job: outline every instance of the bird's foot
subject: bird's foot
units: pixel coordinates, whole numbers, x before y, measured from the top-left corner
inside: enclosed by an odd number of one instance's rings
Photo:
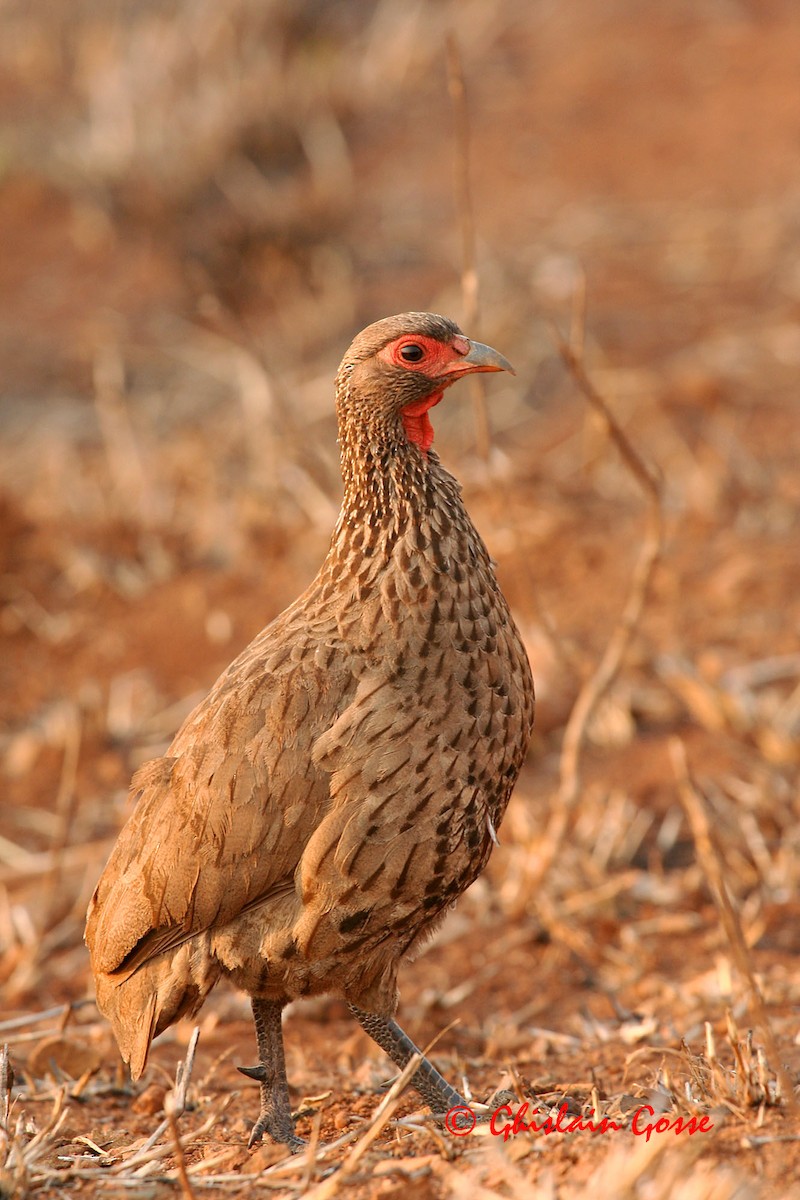
[[[260,1083],[261,1087],[261,1109],[259,1117],[252,1129],[247,1146],[251,1148],[261,1142],[265,1132],[276,1143],[286,1145],[293,1154],[305,1149],[307,1143],[296,1135],[287,1093],[284,1099],[279,1088],[277,1096],[273,1089],[275,1080],[266,1064],[260,1063],[253,1067],[237,1067],[240,1073]]]
[[[295,1134],[293,1121],[290,1114],[276,1112],[274,1106],[270,1105],[262,1109],[257,1121],[252,1128],[247,1147],[252,1148],[261,1142],[265,1132],[276,1143],[286,1145],[293,1155],[305,1149],[307,1143]]]

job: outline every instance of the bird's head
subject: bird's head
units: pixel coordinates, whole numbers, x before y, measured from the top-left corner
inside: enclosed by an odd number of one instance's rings
[[[403,436],[426,454],[433,441],[433,429],[427,412],[442,399],[445,389],[467,374],[478,372],[514,371],[506,359],[491,347],[469,340],[452,321],[431,313],[406,313],[381,320],[365,328],[353,341],[342,362],[337,375],[337,406],[340,424],[345,430],[354,424],[365,437],[376,442]]]

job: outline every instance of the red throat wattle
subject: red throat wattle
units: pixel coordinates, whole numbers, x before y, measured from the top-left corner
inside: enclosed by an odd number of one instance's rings
[[[443,391],[439,391],[407,406],[402,409],[402,418],[404,427],[409,440],[416,444],[425,455],[432,445],[434,438],[434,431],[428,414],[429,410],[440,402],[443,396]]]

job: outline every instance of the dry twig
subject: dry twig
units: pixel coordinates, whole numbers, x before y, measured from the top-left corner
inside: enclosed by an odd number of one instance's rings
[[[164,1105],[175,1154],[177,1172],[184,1200],[195,1200],[195,1195],[187,1173],[186,1160],[178,1128],[176,1114],[180,1115],[176,1101],[175,1093],[166,1095]]]
[[[8,1120],[9,1116],[11,1091],[14,1080],[13,1070],[10,1063],[8,1044],[4,1044],[0,1053],[0,1132],[6,1133],[8,1129]]]
[[[462,263],[461,284],[465,326],[474,336],[478,336],[479,324],[479,284],[476,261],[476,236],[470,172],[470,128],[462,59],[456,34],[451,31],[446,38],[447,75],[455,126],[455,191],[462,243]],[[472,375],[469,381],[472,397],[478,455],[487,462],[491,448],[491,436],[484,382],[480,375]]]
[[[185,1058],[178,1063],[176,1070],[176,1082],[173,1091],[174,1100],[173,1105],[174,1116],[180,1116],[186,1109],[187,1092],[193,1068],[195,1055],[201,1029],[197,1025],[193,1030],[187,1049]]]
[[[600,701],[615,680],[643,612],[654,571],[662,555],[664,532],[660,481],[653,469],[644,462],[627,437],[605,400],[593,385],[574,346],[583,342],[573,336],[570,345],[554,330],[557,347],[573,378],[593,408],[602,417],[607,430],[625,465],[643,492],[647,501],[647,515],[645,533],[632,576],[627,601],[596,670],[583,684],[571,712],[565,731],[561,755],[559,787],[531,886],[536,891],[559,853],[580,797],[581,787],[580,759],[590,722]]]
[[[63,889],[64,855],[70,839],[70,831],[78,809],[79,800],[76,784],[82,734],[81,715],[74,705],[70,710],[65,730],[64,750],[61,773],[55,805],[55,812],[58,819],[52,852],[52,869],[44,884],[43,917],[41,927],[43,933],[50,929],[57,915],[57,903],[59,894]]]
[[[338,1192],[341,1186],[354,1171],[360,1160],[377,1138],[391,1118],[399,1103],[406,1086],[422,1060],[422,1054],[413,1055],[394,1082],[376,1110],[365,1132],[350,1152],[338,1172],[307,1194],[310,1200],[328,1200]]]
[[[670,753],[677,780],[679,794],[694,839],[698,858],[704,872],[729,943],[734,960],[747,986],[754,1020],[760,1026],[780,1083],[781,1092],[788,1106],[794,1109],[795,1103],[793,1084],[781,1062],[778,1045],[766,1007],[762,991],[756,978],[747,944],[738,914],[732,902],[726,885],[724,863],[714,837],[704,802],[690,775],[685,745],[678,737],[670,739]]]

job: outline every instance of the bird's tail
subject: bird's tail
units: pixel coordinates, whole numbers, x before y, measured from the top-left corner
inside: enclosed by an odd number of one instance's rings
[[[158,956],[128,974],[123,971],[96,974],[96,991],[98,1007],[111,1022],[123,1061],[129,1062],[132,1079],[137,1080],[145,1068],[152,1039],[178,1019],[196,1013],[220,976],[220,965],[209,952],[203,936],[185,943],[175,952]]]

